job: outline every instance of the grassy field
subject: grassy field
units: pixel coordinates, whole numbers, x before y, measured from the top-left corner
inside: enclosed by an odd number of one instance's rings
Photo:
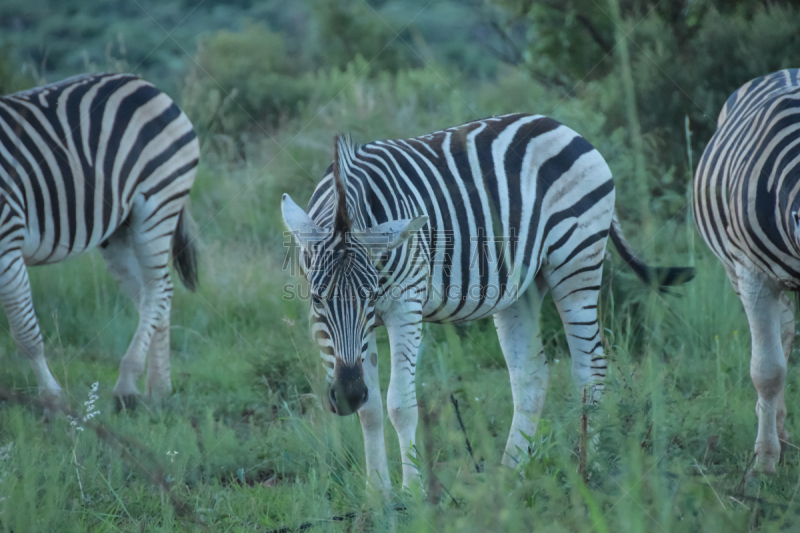
[[[649,204],[655,214],[667,210],[673,218],[642,221],[631,162],[620,139],[599,135],[603,119],[577,100],[561,100],[519,76],[509,75],[490,85],[455,89],[436,72],[423,72],[369,80],[342,71],[344,89],[330,102],[310,107],[286,124],[239,138],[210,134],[204,137],[202,166],[191,199],[201,241],[201,288],[195,295],[177,287],[172,312],[172,396],[162,410],[142,406],[133,413],[114,414],[112,392],[120,360],[135,329],[137,315],[106,272],[96,252],[64,264],[31,269],[34,296],[52,368],[77,412],[82,412],[93,383],[98,382],[99,433],[87,422],[81,431],[64,418],[42,423],[33,374],[7,333],[0,336],[4,364],[0,386],[19,395],[0,407],[0,528],[4,531],[264,531],[313,525],[313,531],[613,531],[796,531],[800,526],[796,500],[800,477],[800,453],[792,446],[777,477],[746,476],[756,432],[755,393],[749,377],[749,333],[744,313],[720,266],[696,233],[683,195],[657,197]],[[552,366],[551,385],[531,457],[515,472],[498,466],[513,414],[507,374],[491,320],[457,327],[426,325],[418,375],[418,393],[430,420],[418,430],[418,443],[442,488],[440,503],[428,503],[423,493],[397,492],[387,507],[365,489],[363,445],[358,417],[338,418],[320,408],[325,375],[308,333],[305,301],[283,301],[283,285],[295,281],[282,268],[287,250],[278,208],[283,191],[304,203],[331,159],[333,133],[352,130],[357,141],[417,135],[474,118],[510,111],[537,111],[562,120],[596,144],[614,169],[623,226],[637,249],[654,265],[695,265],[698,278],[664,298],[647,290],[614,258],[606,264],[600,304],[610,371],[605,402],[588,413],[597,444],[589,452],[587,485],[576,474],[581,402],[571,383],[569,353],[553,302],[545,303],[542,331]],[[787,382],[788,430],[797,432],[798,371],[790,366]],[[384,427],[394,487],[400,487],[400,448],[388,418]],[[456,397],[481,473],[469,456],[449,395]],[[385,331],[379,330],[382,390],[388,383],[388,352]]]

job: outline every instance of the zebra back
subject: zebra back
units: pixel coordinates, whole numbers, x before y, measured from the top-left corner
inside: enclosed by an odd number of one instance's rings
[[[147,199],[153,197],[171,201],[189,192],[199,154],[195,132],[190,122],[169,97],[149,83],[133,75],[119,74],[88,74],[74,77],[49,85],[17,93],[0,98],[0,195],[26,220],[25,257],[29,264],[51,263],[88,249],[104,241],[128,216],[136,197]]]

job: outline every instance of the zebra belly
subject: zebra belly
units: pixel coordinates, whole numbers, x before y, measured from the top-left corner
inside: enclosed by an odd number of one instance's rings
[[[60,242],[55,246],[42,242],[41,238],[30,239],[26,237],[22,250],[23,255],[26,265],[30,266],[50,264],[56,263],[78,255],[98,245],[99,243],[92,243],[88,246],[83,245],[70,248],[68,242]]]
[[[740,264],[749,270],[760,272],[768,278],[774,281],[782,290],[797,291],[800,287],[800,262],[797,257],[794,257],[774,248],[770,250],[770,256],[764,255],[762,249],[755,249],[746,238],[730,234],[732,227],[728,226],[726,245],[726,251],[734,261],[726,260],[722,257],[717,255],[732,271],[736,270],[735,262]]]
[[[93,236],[87,240],[85,235],[85,231],[79,232],[74,241],[70,244],[68,235],[62,235],[58,242],[54,244],[51,236],[30,232],[26,235],[22,250],[23,257],[27,266],[43,265],[57,263],[76,256],[97,247],[112,235],[118,226],[112,224],[104,234]]]
[[[485,300],[478,309],[462,307],[462,310],[451,314],[442,315],[441,313],[437,313],[438,305],[427,304],[423,308],[423,321],[435,323],[453,323],[466,322],[486,318],[491,316],[512,304],[518,298],[507,296],[493,300]],[[447,303],[448,307],[457,307],[461,302],[457,300],[452,300]]]
[[[508,271],[509,275],[500,282],[497,272],[491,273],[483,283],[477,273],[467,283],[460,279],[447,285],[440,283],[429,284],[427,299],[423,307],[423,320],[427,322],[441,323],[470,321],[490,317],[515,302],[526,290],[537,272],[531,273],[527,267],[522,264]],[[441,280],[441,273],[434,269],[433,281]]]

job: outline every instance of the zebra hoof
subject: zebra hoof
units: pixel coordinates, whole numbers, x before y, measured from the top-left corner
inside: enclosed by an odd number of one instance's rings
[[[50,422],[56,419],[60,413],[64,411],[64,405],[59,391],[58,393],[53,393],[44,391],[39,394],[39,400],[43,408],[43,422]]]
[[[776,466],[780,458],[781,452],[781,445],[777,436],[771,439],[757,440],[754,447],[755,457],[755,467],[760,473],[768,475],[773,475],[777,473]]]
[[[775,466],[770,466],[762,465],[758,466],[751,471],[750,475],[757,479],[766,478],[770,478],[778,476],[777,470]]]
[[[135,410],[138,404],[138,395],[129,395],[115,396],[115,410],[117,413],[130,410]]]
[[[776,463],[778,458],[770,458],[766,460],[759,461],[757,456],[755,468],[753,470],[753,474],[761,476],[773,476],[777,475]]]
[[[156,407],[163,407],[172,394],[172,389],[171,382],[168,381],[164,384],[153,386],[149,386],[145,394],[145,399],[149,405]]]

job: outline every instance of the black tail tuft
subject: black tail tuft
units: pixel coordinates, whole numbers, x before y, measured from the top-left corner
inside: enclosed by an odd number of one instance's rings
[[[177,271],[181,280],[185,287],[191,291],[195,291],[199,284],[197,254],[193,229],[193,222],[186,204],[179,215],[177,227],[173,235],[172,246],[172,250],[173,264]]]
[[[695,277],[695,269],[691,267],[650,267],[640,260],[631,249],[624,237],[615,214],[612,223],[610,234],[611,239],[623,260],[640,279],[647,285],[661,293],[670,293],[669,287],[687,283]]]
[[[647,267],[646,275],[649,277],[645,281],[648,285],[656,289],[662,293],[670,293],[670,287],[684,284],[692,280],[695,276],[695,269],[691,267]]]

